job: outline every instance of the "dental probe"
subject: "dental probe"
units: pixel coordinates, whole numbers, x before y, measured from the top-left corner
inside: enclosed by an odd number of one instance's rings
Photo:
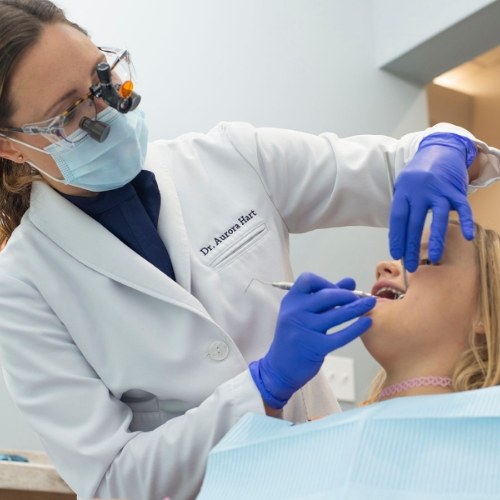
[[[294,284],[293,282],[278,281],[272,282],[266,282],[258,279],[254,277],[247,286],[244,292],[246,292],[253,281],[257,281],[263,284],[269,285],[283,290],[290,290]],[[374,297],[374,295],[363,291],[357,290],[348,290],[360,297]]]
[[[291,282],[283,282],[280,281],[276,282],[271,282],[265,283],[274,287],[285,290],[289,290],[293,285],[295,283]],[[369,293],[359,290],[346,290],[349,291],[360,297],[375,297],[375,296]]]
[[[390,190],[390,198],[392,203],[394,188],[394,181],[392,175],[391,167],[389,157],[388,151],[385,151],[384,154],[385,159],[387,168],[388,178]],[[405,267],[404,258],[401,258],[400,261],[402,266],[403,272],[403,276],[405,291],[406,292],[408,288],[408,282],[407,271]]]

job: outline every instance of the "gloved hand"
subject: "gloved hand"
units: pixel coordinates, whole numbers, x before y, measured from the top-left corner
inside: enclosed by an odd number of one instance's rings
[[[376,300],[372,297],[361,299],[350,291],[354,289],[354,280],[347,278],[336,285],[314,274],[304,272],[296,281],[294,285],[282,300],[273,341],[267,354],[259,360],[249,364],[250,371],[264,401],[272,408],[279,409],[284,406],[293,393],[309,381],[319,370],[326,354],[346,344],[359,336],[371,326],[372,318],[362,317],[343,329],[327,335],[327,330],[362,315],[374,307]]]
[[[405,267],[412,273],[418,267],[421,237],[428,210],[432,210],[432,219],[428,253],[428,258],[433,262],[439,261],[442,255],[450,211],[455,209],[459,215],[462,232],[465,238],[470,240],[475,236],[471,209],[466,197],[468,181],[467,169],[475,158],[477,151],[473,142],[465,137],[450,133],[437,133],[427,136],[422,140],[416,153],[399,175],[396,181],[390,217],[389,231],[390,251],[394,259],[404,258]]]

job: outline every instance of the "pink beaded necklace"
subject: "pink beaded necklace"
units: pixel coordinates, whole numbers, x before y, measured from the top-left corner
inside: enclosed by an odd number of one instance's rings
[[[378,396],[377,400],[380,401],[387,398],[410,389],[421,387],[442,387],[444,388],[452,386],[452,379],[448,377],[436,376],[419,376],[421,377],[410,378],[399,383],[388,386],[381,390],[380,394]]]

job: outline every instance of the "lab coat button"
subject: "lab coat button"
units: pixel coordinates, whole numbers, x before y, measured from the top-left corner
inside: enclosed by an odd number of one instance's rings
[[[221,341],[216,341],[211,343],[209,347],[209,357],[213,360],[217,361],[221,361],[227,358],[229,352],[229,348],[227,344]]]

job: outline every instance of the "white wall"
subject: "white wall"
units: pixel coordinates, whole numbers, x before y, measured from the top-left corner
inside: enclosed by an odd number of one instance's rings
[[[175,0],[85,0],[58,0],[69,16],[86,27],[97,44],[128,47],[133,53],[139,78],[139,89],[149,121],[151,138],[171,138],[191,130],[206,131],[221,120],[246,120],[256,125],[286,127],[317,133],[329,130],[343,136],[362,133],[378,133],[398,136],[427,126],[425,95],[422,89],[377,69],[373,11],[369,0]],[[311,270],[334,280],[347,276],[357,278],[359,287],[369,290],[373,282],[374,268],[377,261],[388,256],[386,229],[344,228],[297,236],[292,239],[292,258],[296,272]],[[359,398],[377,368],[357,341],[335,354],[354,356],[358,394]],[[38,442],[23,423],[17,424],[18,434],[11,433],[5,422],[0,430],[0,448],[21,443],[37,448]],[[5,391],[0,388],[0,404],[10,409],[1,415],[12,414]],[[413,10],[414,2],[408,2],[399,8]]]
[[[421,0],[417,2],[413,0],[373,0],[374,14],[374,23],[377,34],[376,52],[378,64],[382,66],[418,46],[422,43],[483,8],[491,4],[497,3],[497,0],[438,0]]]
[[[377,33],[377,58],[380,67],[397,76],[419,85],[425,85],[441,74],[484,52],[500,44],[500,34],[498,27],[500,16],[500,0],[442,0],[438,2],[431,0],[423,0],[419,2],[387,0],[373,0],[373,4],[375,16],[374,21]]]
[[[416,94],[416,89],[378,71],[375,67],[371,2],[367,0],[344,1],[262,0],[145,0],[139,3],[128,0],[90,0],[81,3],[70,0],[59,0],[69,15],[87,28],[97,44],[123,45],[132,50],[144,99],[143,106],[149,117],[152,138],[176,136],[181,133],[194,130],[205,131],[221,120],[246,120],[258,125],[283,126],[317,132],[332,129],[343,135],[361,132],[390,132]],[[383,105],[390,100],[391,106]]]

